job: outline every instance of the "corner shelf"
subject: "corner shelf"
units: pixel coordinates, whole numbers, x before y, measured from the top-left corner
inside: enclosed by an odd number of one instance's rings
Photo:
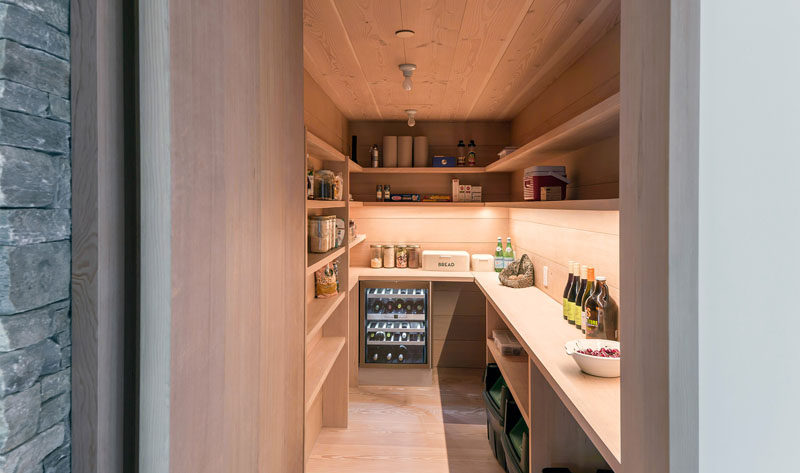
[[[529,369],[527,356],[508,356],[502,355],[496,346],[493,339],[487,337],[486,341],[487,347],[498,366],[524,418],[530,427],[531,426],[529,399]]]
[[[306,135],[307,153],[311,156],[326,161],[344,162],[348,160],[346,156],[321,138],[306,130]]]
[[[306,362],[305,385],[306,389],[305,396],[305,408],[306,412],[310,409],[315,399],[320,392],[332,368],[343,348],[345,344],[345,337],[323,337],[312,347],[313,349],[306,357]]]
[[[308,265],[305,273],[308,275],[312,274],[323,267],[328,263],[343,255],[345,252],[345,246],[340,247],[325,253],[308,253]]]
[[[345,201],[334,201],[312,200],[306,200],[306,209],[316,209],[337,208],[341,208],[345,207],[346,203]]]
[[[619,131],[620,98],[618,93],[598,104],[550,131],[525,144],[515,151],[492,163],[486,167],[486,172],[509,172],[523,169],[529,166],[537,164],[543,157],[549,157],[555,152],[562,152],[576,150],[590,144],[612,136]]]
[[[350,174],[355,173],[362,173],[365,169],[360,165],[352,160],[353,159],[348,159],[348,166]]]
[[[361,243],[364,242],[367,236],[366,234],[358,234],[354,240],[350,242],[349,243],[349,248],[353,249],[352,248]]]
[[[345,298],[346,292],[341,292],[336,298],[316,299],[309,303],[307,308],[306,339],[306,343],[312,340],[319,331]]]

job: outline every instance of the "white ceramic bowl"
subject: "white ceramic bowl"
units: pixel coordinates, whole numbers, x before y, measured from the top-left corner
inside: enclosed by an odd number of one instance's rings
[[[602,348],[611,348],[620,349],[620,345],[618,341],[595,339],[579,339],[565,343],[566,354],[571,356],[583,372],[598,377],[612,378],[620,376],[620,358],[608,358],[582,354],[577,351],[590,348],[596,350]]]

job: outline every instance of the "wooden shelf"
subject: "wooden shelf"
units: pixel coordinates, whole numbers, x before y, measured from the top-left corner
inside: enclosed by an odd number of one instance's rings
[[[311,350],[306,356],[305,391],[305,410],[308,411],[322,388],[333,366],[341,352],[345,344],[345,337],[322,337],[311,349]]]
[[[363,202],[361,201],[349,201],[349,205],[351,208],[354,207],[363,207]]]
[[[481,207],[485,204],[481,202],[407,202],[363,202],[362,206],[380,206],[395,207],[408,206],[431,207]]]
[[[368,174],[473,174],[486,172],[486,167],[385,167],[383,168],[363,168],[363,173]]]
[[[529,426],[531,426],[530,411],[528,360],[528,356],[505,356],[501,354],[493,339],[487,338],[486,342],[487,346],[499,368],[524,418]]]
[[[563,124],[525,144],[515,151],[492,163],[486,167],[486,172],[509,172],[522,169],[539,163],[542,158],[551,156],[555,153],[575,150],[614,135],[619,132],[619,113],[620,109],[619,92]]]
[[[551,201],[532,201],[510,202],[490,202],[484,203],[486,207],[518,208],[529,209],[575,210],[614,211],[619,210],[619,199],[613,199],[575,200]]]
[[[347,293],[343,292],[334,298],[320,299],[313,299],[307,306],[306,342],[308,344],[319,331],[345,298]]]
[[[356,238],[352,241],[349,244],[349,248],[352,248],[351,249],[357,245],[365,241],[367,236],[366,234],[357,234]]]
[[[343,255],[345,251],[345,246],[340,247],[325,253],[308,253],[307,259],[308,263],[306,274],[312,274],[323,267],[328,263]]]
[[[364,171],[364,168],[360,165],[352,160],[353,159],[348,159],[348,165],[350,174],[351,173],[360,173]]]
[[[345,201],[334,201],[312,200],[307,200],[306,205],[307,209],[316,209],[337,208],[341,208],[345,207],[346,203]]]
[[[565,352],[565,342],[584,338],[580,332],[563,320],[561,305],[537,288],[513,289],[501,285],[496,273],[474,272],[475,281],[490,303],[528,353],[532,362],[613,470],[619,471],[621,455],[620,378],[599,378],[582,373],[577,365]]]
[[[351,202],[351,207],[356,206],[408,206],[431,207],[441,206],[448,207],[488,207],[511,208],[538,209],[563,210],[582,210],[605,211],[615,211],[619,210],[619,199],[613,199],[574,200],[554,201],[530,201],[508,202],[359,202],[354,206],[355,202]]]
[[[332,161],[343,162],[349,159],[342,153],[319,137],[310,132],[306,131],[306,137],[307,153],[312,157],[326,161]]]

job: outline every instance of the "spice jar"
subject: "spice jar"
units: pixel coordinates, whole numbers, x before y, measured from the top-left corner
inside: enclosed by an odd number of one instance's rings
[[[370,247],[370,268],[382,268],[382,245],[378,244],[371,244]]]
[[[398,268],[408,268],[408,255],[407,246],[403,244],[398,244],[395,249],[395,266]]]
[[[383,268],[395,268],[395,246],[391,244],[386,244],[388,245],[383,245]]]
[[[417,269],[421,267],[420,249],[419,245],[413,244],[407,246],[408,258],[408,268]]]
[[[308,219],[308,247],[310,252],[315,253],[324,253],[330,250],[334,241],[333,230],[335,227],[335,216],[310,216]]]

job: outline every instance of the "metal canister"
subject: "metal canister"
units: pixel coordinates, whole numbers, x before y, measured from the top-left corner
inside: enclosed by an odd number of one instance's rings
[[[370,148],[371,162],[373,168],[378,168],[380,164],[379,155],[379,150],[377,144],[375,144]]]

